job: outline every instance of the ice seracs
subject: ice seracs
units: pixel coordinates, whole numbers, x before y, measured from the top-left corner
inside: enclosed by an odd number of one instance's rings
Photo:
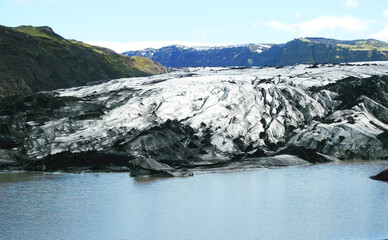
[[[54,92],[56,97],[65,101],[65,106],[56,109],[52,114],[52,119],[42,122],[29,119],[34,127],[34,131],[26,130],[28,134],[22,147],[29,159],[43,159],[63,153],[76,154],[86,152],[103,153],[108,155],[138,159],[130,165],[138,170],[142,165],[139,159],[144,159],[144,166],[162,166],[171,173],[174,169],[183,174],[189,174],[183,169],[189,169],[195,166],[211,166],[232,161],[260,161],[263,157],[276,156],[280,154],[290,154],[311,162],[317,162],[316,157],[326,161],[356,159],[386,158],[388,154],[387,147],[381,137],[388,129],[387,102],[369,93],[375,91],[381,96],[388,94],[384,88],[387,84],[387,62],[374,62],[370,63],[309,65],[298,65],[279,68],[195,68],[177,69],[167,74],[139,78],[119,79],[96,85],[60,90]],[[346,105],[345,91],[350,86],[365,88],[369,80],[371,91],[360,92],[358,98]]]

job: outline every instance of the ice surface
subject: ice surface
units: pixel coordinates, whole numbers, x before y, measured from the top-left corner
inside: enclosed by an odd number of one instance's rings
[[[243,69],[233,68],[196,68],[178,69],[170,73],[149,77],[118,79],[97,85],[58,90],[55,92],[61,97],[69,96],[79,98],[89,102],[104,103],[105,109],[100,118],[78,120],[65,118],[48,121],[40,126],[41,131],[24,143],[30,157],[40,158],[64,151],[74,152],[106,149],[112,147],[118,138],[131,131],[141,132],[162,124],[169,120],[175,120],[194,129],[196,135],[203,136],[207,130],[211,132],[210,143],[215,147],[198,157],[209,160],[215,156],[224,160],[240,153],[251,153],[258,149],[270,152],[269,145],[275,144],[277,150],[289,145],[315,149],[321,153],[343,158],[350,156],[350,152],[357,152],[362,148],[370,147],[369,153],[375,150],[374,157],[386,154],[376,136],[387,130],[388,126],[366,110],[364,104],[355,109],[336,111],[329,116],[335,123],[326,123],[320,120],[327,118],[332,110],[340,103],[335,100],[336,93],[325,90],[313,93],[308,89],[313,86],[323,86],[351,76],[362,78],[388,74],[388,62],[370,62],[365,63],[312,65],[297,65],[278,68],[274,67],[256,67]],[[356,116],[356,124],[349,124],[345,116]],[[359,154],[360,158],[370,156]]]

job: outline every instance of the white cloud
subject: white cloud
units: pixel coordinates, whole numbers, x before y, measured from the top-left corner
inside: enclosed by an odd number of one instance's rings
[[[111,49],[119,53],[132,50],[141,50],[147,48],[159,48],[172,45],[195,46],[224,46],[229,44],[213,44],[196,42],[182,41],[146,41],[130,42],[122,43],[124,42],[102,41],[86,41],[86,43]]]
[[[263,25],[269,27],[280,30],[291,32],[297,32],[303,35],[311,35],[319,33],[330,30],[341,30],[352,33],[360,33],[364,31],[369,29],[369,24],[375,21],[371,20],[365,20],[348,16],[343,17],[333,16],[320,16],[320,17],[310,20],[293,24],[282,23],[282,22],[272,20],[263,23]]]
[[[383,16],[386,18],[388,18],[388,9],[387,9],[383,11]]]
[[[272,21],[268,21],[263,24],[263,25],[276,29],[291,32],[295,30],[297,26],[293,24],[287,24],[274,20],[270,20]]]
[[[296,12],[294,12],[294,17],[299,18],[303,17],[302,16],[302,13],[298,11]]]
[[[326,16],[322,16],[315,19],[308,21],[299,23],[298,26],[300,30],[301,30],[303,34],[311,34],[319,32],[326,30],[330,30],[339,29],[352,33],[359,33],[369,29],[369,24],[374,21],[370,20],[364,20],[348,16],[344,17],[340,17],[334,16],[335,17]]]
[[[381,40],[388,41],[388,25],[385,27],[380,31],[370,36],[370,38],[378,39]]]
[[[256,21],[252,23],[252,27],[256,28],[258,26],[262,23],[258,21]]]
[[[359,4],[360,3],[356,0],[347,0],[344,4],[344,6],[348,7],[353,8],[357,7]]]

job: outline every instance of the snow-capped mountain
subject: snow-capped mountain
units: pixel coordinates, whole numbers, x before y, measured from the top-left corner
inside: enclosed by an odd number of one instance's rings
[[[169,46],[158,49],[150,48],[138,51],[129,51],[122,54],[132,56],[139,56],[151,58],[155,61],[162,63],[167,67],[201,67],[210,66],[214,67],[225,66],[248,66],[253,65],[253,60],[257,54],[267,51],[272,45],[264,44],[248,44],[244,45],[235,45],[219,47],[191,47],[176,45]]]
[[[384,159],[388,157],[388,94],[388,62],[348,64],[300,65],[284,67],[246,68],[194,68],[178,69],[167,74],[146,77],[118,79],[92,86],[64,89],[15,100],[7,104],[6,99],[0,104],[0,123],[2,134],[0,140],[0,155],[5,165],[19,164],[28,169],[47,170],[70,169],[115,169],[119,166],[129,167],[133,175],[185,175],[203,171],[224,170],[269,166],[279,166],[354,159]]]
[[[311,64],[334,63],[352,62],[369,61],[384,61],[388,60],[388,44],[384,42],[372,39],[362,40],[344,41],[332,39],[320,38],[298,38],[283,44],[252,44],[218,47],[188,47],[176,45],[164,47],[159,49],[146,49],[139,51],[128,51],[123,53],[124,55],[135,56],[142,56],[147,57],[162,64],[167,67],[214,67],[237,66],[279,66],[299,64]]]

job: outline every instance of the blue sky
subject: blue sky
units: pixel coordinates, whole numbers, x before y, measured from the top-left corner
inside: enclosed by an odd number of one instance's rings
[[[147,47],[159,47],[175,43],[187,45],[216,45],[258,43],[282,43],[300,37],[326,37],[347,40],[365,38],[376,38],[388,42],[388,0],[331,0],[319,1],[295,0],[291,1],[271,0],[221,0],[190,0],[65,0],[0,0],[0,24],[13,27],[18,25],[49,26],[56,32],[66,38],[75,39],[109,47],[119,52],[134,49],[141,49]]]

